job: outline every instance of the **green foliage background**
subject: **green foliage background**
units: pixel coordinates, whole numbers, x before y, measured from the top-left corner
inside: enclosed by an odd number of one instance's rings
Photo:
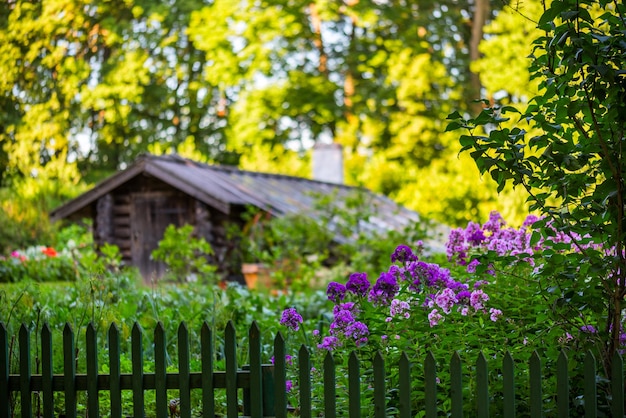
[[[123,0],[11,0],[0,11],[0,106],[0,186],[7,190],[0,200],[6,221],[45,239],[46,211],[113,172],[128,166],[141,152],[165,153],[173,151],[206,162],[236,164],[242,168],[310,176],[310,146],[316,142],[334,141],[344,146],[345,181],[385,194],[426,216],[457,226],[497,208],[510,220],[521,220],[526,212],[520,195],[510,191],[496,198],[493,185],[483,180],[467,158],[459,157],[456,135],[444,132],[446,116],[455,108],[475,114],[480,88],[491,96],[523,101],[533,85],[523,76],[531,46],[532,20],[540,6],[537,0],[511,4],[484,1],[370,0],[332,2],[324,0],[266,0],[259,2],[216,0],[129,1]],[[5,249],[30,243],[19,231],[12,231],[0,244]],[[24,212],[22,208],[37,206],[37,213]]]

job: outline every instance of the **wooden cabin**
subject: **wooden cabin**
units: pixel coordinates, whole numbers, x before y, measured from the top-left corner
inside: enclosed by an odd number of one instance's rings
[[[150,280],[163,274],[164,266],[149,257],[162,238],[166,227],[171,224],[178,226],[189,224],[194,225],[196,235],[204,237],[215,250],[215,262],[225,276],[235,276],[241,273],[241,266],[230,265],[229,258],[238,243],[227,240],[226,228],[229,223],[244,226],[242,216],[250,205],[275,216],[300,213],[314,214],[315,196],[332,194],[340,200],[357,189],[345,185],[296,177],[246,171],[232,167],[203,164],[174,155],[160,156],[144,155],[128,168],[113,175],[86,192],[52,211],[50,215],[52,221],[91,219],[95,245],[99,246],[107,242],[120,248],[124,263],[138,267],[144,279]],[[365,221],[361,228],[373,230],[399,230],[419,220],[418,214],[407,209],[382,196],[363,190],[369,196],[376,214]],[[336,236],[338,243],[347,238]]]

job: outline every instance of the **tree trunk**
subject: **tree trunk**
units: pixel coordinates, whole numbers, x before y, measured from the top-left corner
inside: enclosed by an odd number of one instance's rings
[[[321,26],[322,22],[317,9],[317,5],[313,2],[309,6],[309,11],[314,34],[314,44],[317,49],[319,54],[319,58],[318,69],[321,74],[328,75],[327,62],[328,58],[325,52],[324,47],[321,30]]]
[[[484,27],[490,12],[490,7],[489,0],[475,0],[475,7],[471,30],[471,36],[469,46],[470,69],[469,92],[468,98],[470,102],[470,110],[473,115],[477,115],[482,109],[482,105],[473,101],[481,98],[481,91],[482,87],[480,79],[480,74],[471,70],[471,64],[480,58],[479,45],[483,37],[484,31]]]

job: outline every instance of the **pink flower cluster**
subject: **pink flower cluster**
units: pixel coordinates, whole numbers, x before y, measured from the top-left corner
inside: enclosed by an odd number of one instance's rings
[[[600,250],[602,246],[589,242],[585,242],[581,236],[572,232],[566,233],[558,229],[553,222],[546,222],[545,227],[551,231],[549,241],[541,237],[535,244],[531,246],[531,238],[534,231],[534,224],[541,219],[536,216],[530,214],[519,228],[507,227],[505,221],[497,211],[490,212],[489,220],[482,225],[470,221],[466,228],[458,228],[451,231],[446,247],[448,259],[466,267],[468,272],[474,273],[480,263],[476,258],[472,258],[472,254],[484,254],[489,251],[493,251],[498,256],[528,254],[521,260],[534,266],[533,255],[557,244],[569,244],[564,247],[572,251],[593,247]],[[488,269],[489,273],[493,274],[492,270]]]
[[[458,228],[451,231],[446,247],[447,256],[450,261],[456,260],[458,264],[466,266],[469,273],[473,273],[479,262],[470,258],[470,253],[479,250],[480,252],[493,251],[499,256],[507,255],[532,254],[535,248],[530,246],[531,234],[531,226],[540,219],[533,215],[528,216],[522,226],[518,229],[507,227],[505,221],[497,211],[490,212],[489,220],[482,225],[470,221],[466,228]]]

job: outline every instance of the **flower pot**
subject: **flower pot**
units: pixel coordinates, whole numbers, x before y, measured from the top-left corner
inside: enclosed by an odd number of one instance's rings
[[[270,271],[266,265],[258,263],[243,263],[242,266],[242,273],[244,277],[246,284],[249,289],[256,289],[263,288],[268,289],[272,286]]]

